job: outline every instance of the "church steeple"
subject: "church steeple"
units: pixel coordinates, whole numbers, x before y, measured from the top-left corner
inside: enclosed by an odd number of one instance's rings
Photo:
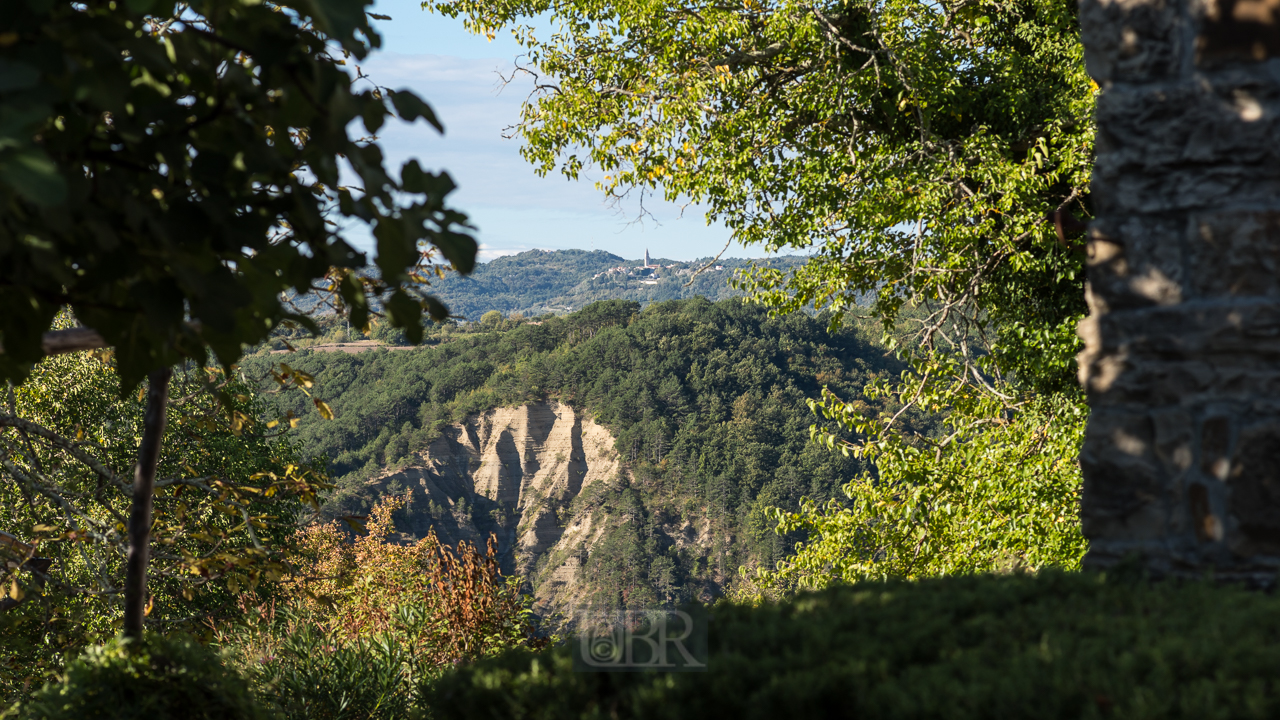
[[[649,252],[646,247],[644,258],[644,267],[648,268],[651,265]]]

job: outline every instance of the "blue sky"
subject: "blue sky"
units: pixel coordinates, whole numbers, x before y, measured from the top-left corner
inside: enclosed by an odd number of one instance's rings
[[[519,155],[519,139],[503,139],[501,130],[516,121],[528,88],[518,81],[503,89],[498,72],[509,74],[521,49],[504,31],[493,42],[467,32],[460,21],[429,14],[414,0],[378,0],[372,11],[391,16],[391,21],[373,21],[383,38],[383,47],[361,65],[378,84],[395,89],[410,88],[430,103],[447,130],[443,138],[421,120],[412,126],[393,122],[383,127],[379,140],[392,168],[414,157],[426,168],[447,170],[460,188],[453,195],[454,206],[471,216],[484,260],[530,249],[598,249],[637,259],[647,247],[653,256],[687,260],[717,254],[730,236],[723,226],[707,226],[703,208],[674,204],[646,197],[645,209],[655,217],[638,221],[639,203],[628,200],[618,207],[609,206],[592,184],[601,173],[590,170],[576,183],[554,173],[540,179]],[[762,253],[748,252],[734,243],[725,255],[744,257]],[[369,243],[356,234],[351,240],[369,250]]]

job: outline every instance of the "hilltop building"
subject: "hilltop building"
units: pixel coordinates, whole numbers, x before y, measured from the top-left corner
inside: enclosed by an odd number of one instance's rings
[[[648,268],[651,264],[649,252],[646,247],[644,255],[644,263],[643,267]]]

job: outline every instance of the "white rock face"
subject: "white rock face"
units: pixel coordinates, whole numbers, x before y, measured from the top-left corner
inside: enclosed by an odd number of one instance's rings
[[[398,523],[404,541],[422,537],[433,527],[443,542],[454,543],[460,540],[483,543],[492,532],[498,539],[506,568],[529,579],[544,613],[563,610],[572,600],[582,562],[605,525],[586,512],[570,519],[569,504],[586,490],[609,492],[622,471],[611,434],[591,418],[560,402],[552,400],[516,407],[495,409],[449,427],[410,466],[383,474],[369,482],[375,495],[407,495],[408,504]]]

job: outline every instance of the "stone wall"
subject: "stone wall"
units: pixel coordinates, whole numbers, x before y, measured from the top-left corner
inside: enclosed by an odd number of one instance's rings
[[[1270,585],[1280,567],[1280,29],[1280,0],[1081,0],[1080,18],[1088,70],[1099,84],[1097,156],[1092,193],[1097,214],[1089,236],[1089,318],[1081,324],[1080,374],[1093,409],[1081,458],[1085,482],[1081,517],[1090,545],[1086,566],[1105,567],[1136,551],[1156,574],[1200,575],[1212,567],[1217,577]]]

